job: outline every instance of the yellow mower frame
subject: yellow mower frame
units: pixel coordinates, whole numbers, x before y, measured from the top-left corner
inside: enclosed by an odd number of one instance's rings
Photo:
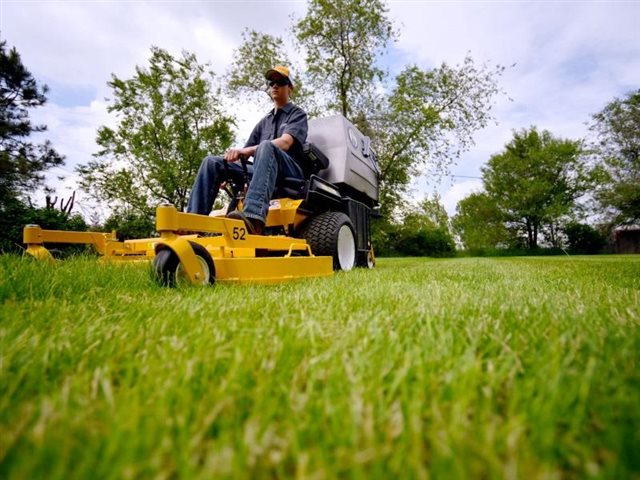
[[[333,275],[332,258],[327,256],[314,256],[306,240],[282,235],[250,235],[243,221],[221,217],[214,217],[178,212],[173,205],[160,205],[157,210],[156,228],[160,235],[154,246],[155,253],[154,266],[156,276],[163,284],[172,285],[182,276],[195,284],[211,284],[215,278],[221,281],[271,283],[301,278]],[[306,218],[297,212],[302,200],[279,199],[275,207],[271,207],[265,227],[297,225]],[[218,236],[178,235],[181,231],[198,232]]]
[[[164,204],[156,208],[156,229],[160,234],[159,238],[138,239],[119,242],[113,233],[80,232],[45,230],[36,225],[25,226],[23,234],[28,254],[40,259],[53,259],[52,254],[45,248],[44,243],[63,243],[92,244],[105,260],[152,260],[156,279],[163,285],[174,286],[182,281],[205,285],[215,281],[271,283],[309,277],[328,276],[333,275],[333,259],[328,256],[314,256],[308,243],[303,239],[282,235],[250,235],[243,221],[222,217],[214,217],[178,212],[174,205]],[[302,201],[283,198],[272,203],[265,227],[290,227],[291,231],[299,226],[307,217],[297,211]]]
[[[135,260],[152,258],[154,254],[153,249],[150,243],[153,239],[130,240],[125,242],[118,241],[114,232],[110,233],[49,230],[43,229],[39,226],[34,224],[23,227],[23,241],[27,246],[26,250],[27,254],[41,260],[53,260],[54,258],[50,251],[43,245],[47,243],[72,244],[84,244],[93,245],[99,255],[108,260]]]

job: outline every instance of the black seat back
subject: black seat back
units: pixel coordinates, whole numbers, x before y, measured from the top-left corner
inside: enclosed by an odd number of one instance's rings
[[[303,145],[303,151],[307,161],[310,166],[309,172],[304,172],[309,176],[315,174],[329,166],[329,160],[320,149],[313,144],[308,142]]]
[[[293,177],[279,177],[277,183],[276,196],[284,196],[292,198],[303,198],[305,195],[305,190],[306,184],[309,178],[329,166],[329,159],[313,143],[305,143],[303,146],[303,152],[306,160],[304,169],[305,179],[301,179]]]

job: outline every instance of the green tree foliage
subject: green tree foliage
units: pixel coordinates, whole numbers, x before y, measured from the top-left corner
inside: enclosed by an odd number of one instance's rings
[[[78,168],[81,178],[81,187],[101,202],[130,209],[145,215],[151,215],[158,202],[170,202],[181,210],[185,208],[190,190],[202,159],[211,152],[220,152],[229,147],[233,140],[233,120],[222,111],[219,98],[220,92],[215,90],[212,84],[213,74],[197,62],[195,55],[183,51],[181,58],[175,58],[166,51],[152,46],[148,68],[136,67],[134,78],[123,80],[114,75],[108,84],[113,90],[114,99],[108,110],[116,114],[118,121],[116,129],[104,126],[98,130],[97,142],[101,149],[92,160]]]
[[[591,130],[596,135],[595,152],[599,163],[597,171],[599,181],[595,191],[595,197],[606,210],[613,224],[630,224],[640,222],[640,89],[628,93],[624,99],[614,99],[600,112],[594,115]]]
[[[255,101],[267,109],[273,106],[266,83],[265,72],[277,65],[285,65],[289,67],[295,83],[291,98],[298,105],[304,109],[311,117],[317,115],[319,111],[313,92],[306,87],[304,77],[300,68],[291,61],[282,38],[252,30],[246,29],[242,35],[243,40],[240,46],[233,53],[234,60],[226,76],[227,81],[226,92],[244,102]]]
[[[472,134],[489,123],[491,102],[499,90],[496,79],[503,71],[503,67],[476,66],[468,55],[462,64],[454,67],[444,64],[434,69],[424,70],[415,65],[407,65],[396,78],[388,94],[376,93],[376,88],[385,78],[384,72],[377,66],[377,60],[397,34],[388,18],[386,4],[380,0],[311,0],[307,15],[295,25],[293,29],[298,41],[306,48],[307,70],[311,83],[326,99],[327,111],[336,110],[352,120],[363,132],[371,137],[380,168],[380,192],[383,215],[388,215],[401,204],[407,193],[406,188],[412,178],[426,171],[433,174],[445,173],[454,161],[473,144]]]
[[[124,211],[114,212],[105,222],[103,229],[107,232],[116,231],[117,237],[119,241],[123,241],[131,239],[149,238],[153,236],[155,232],[155,222],[153,217],[145,214],[130,210],[131,211]]]
[[[449,230],[449,219],[446,210],[442,204],[439,195],[435,193],[434,198],[425,197],[415,208],[408,208],[403,220],[403,225],[411,230],[430,229],[441,229],[445,231]]]
[[[436,227],[427,227],[415,228],[405,225],[381,221],[380,226],[373,232],[372,241],[376,249],[376,255],[381,257],[392,256],[417,256],[446,257],[455,255],[455,241],[447,229]]]
[[[40,86],[24,65],[19,54],[15,48],[8,50],[5,42],[1,40],[0,45],[0,252],[16,252],[21,250],[23,226],[27,224],[39,224],[44,228],[55,229],[86,230],[86,225],[80,216],[71,216],[66,212],[51,208],[36,208],[24,202],[22,197],[43,185],[45,171],[50,168],[64,164],[64,158],[53,149],[49,141],[34,143],[29,138],[32,134],[46,131],[46,125],[33,125],[29,117],[30,110],[45,105],[47,89],[46,85]]]
[[[567,241],[569,248],[573,253],[580,254],[595,254],[600,253],[607,243],[606,237],[592,226],[575,222],[571,222],[564,227],[564,232],[567,237]]]
[[[455,243],[448,231],[438,228],[433,229],[423,229],[413,232],[404,230],[400,230],[395,248],[397,253],[403,256],[414,256],[449,257],[455,255]]]
[[[0,217],[0,252],[5,253],[12,252],[16,253],[22,251],[23,227],[28,224],[36,224],[45,229],[80,231],[85,231],[89,228],[83,218],[77,214],[72,215],[54,208],[35,208],[15,198],[9,198],[2,205]],[[78,252],[78,248],[73,247],[69,249]]]
[[[509,227],[525,233],[528,248],[532,249],[537,248],[539,235],[543,226],[558,222],[564,216],[568,215],[576,205],[576,199],[585,192],[588,186],[580,142],[556,138],[548,131],[540,132],[533,126],[531,129],[514,132],[514,138],[506,147],[504,152],[491,157],[487,166],[482,169],[485,189],[502,213]]]
[[[467,250],[491,249],[501,246],[508,246],[510,235],[504,224],[504,218],[494,199],[485,193],[473,193],[457,203],[456,214],[452,220],[452,227]]]
[[[423,70],[416,66],[408,66],[396,77],[396,84],[389,97],[378,100],[377,107],[365,121],[365,129],[373,139],[380,169],[381,201],[385,215],[401,203],[406,194],[406,189],[412,177],[427,172],[436,175],[445,174],[461,154],[473,145],[473,133],[486,126],[491,119],[490,110],[493,99],[500,91],[496,80],[502,73],[503,67],[476,66],[471,57],[466,57],[463,63],[454,67],[444,64],[432,70]]]
[[[405,207],[404,217],[401,223],[392,222],[387,219],[383,219],[373,233],[373,242],[377,249],[377,255],[384,256],[430,256],[435,257],[452,256],[455,252],[455,243],[450,231],[449,219],[447,214],[437,195],[433,198],[427,197],[415,207]]]
[[[23,64],[20,56],[14,47],[8,51],[5,41],[0,41],[0,208],[4,208],[10,200],[32,191],[43,183],[43,172],[54,166],[62,165],[65,159],[53,149],[49,141],[38,144],[29,141],[30,134],[46,131],[46,126],[32,124],[29,118],[29,110],[46,104],[47,85],[40,86]],[[2,209],[0,215],[7,215]]]
[[[473,133],[487,125],[491,119],[490,110],[493,100],[498,92],[497,80],[504,68],[476,65],[468,55],[461,65],[451,66],[444,64],[432,69],[422,69],[415,65],[407,65],[392,82],[378,64],[380,57],[398,34],[389,18],[386,3],[382,0],[309,0],[306,16],[294,23],[292,30],[297,42],[305,51],[304,81],[310,87],[296,100],[312,115],[340,112],[371,138],[380,168],[380,193],[383,216],[402,206],[407,194],[407,187],[413,177],[422,174],[444,174],[460,155],[473,145]],[[237,52],[233,70],[239,72],[252,72],[251,77],[261,78],[267,63],[262,63],[262,57],[273,60],[286,57],[280,50],[283,44],[279,39],[254,32],[246,35],[244,43]],[[250,85],[249,80],[242,75],[242,85]]]
[[[297,40],[306,52],[306,69],[310,82],[314,89],[326,98],[328,109],[340,111],[347,118],[355,116],[372,93],[375,79],[382,80],[384,73],[376,64],[376,59],[387,47],[388,42],[394,40],[397,35],[387,15],[388,11],[384,2],[380,0],[310,0],[308,4],[307,15],[294,25],[293,30]]]
[[[264,75],[266,71],[278,64],[292,65],[287,53],[282,38],[252,30],[246,29],[242,34],[243,41],[240,46],[233,54],[234,59],[226,77],[227,81],[227,92],[235,96],[242,96],[251,95],[257,92],[264,92],[260,99],[265,99],[271,104]]]

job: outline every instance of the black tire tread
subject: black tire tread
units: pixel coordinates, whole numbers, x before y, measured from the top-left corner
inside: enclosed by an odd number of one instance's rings
[[[157,252],[152,264],[152,272],[155,279],[161,286],[176,287],[176,272],[180,262],[178,256],[169,248],[164,248]],[[207,262],[210,272],[210,277],[208,282],[211,286],[215,281],[215,266],[211,257],[205,247],[195,242],[189,241],[190,244],[197,256],[201,257]]]
[[[338,231],[342,225],[347,224],[355,234],[351,221],[348,216],[341,212],[329,211],[313,217],[306,222],[302,227],[300,231],[300,236],[306,240],[310,246],[313,254],[317,256],[331,256],[333,259],[333,267],[335,271],[340,268],[338,259],[337,250]]]

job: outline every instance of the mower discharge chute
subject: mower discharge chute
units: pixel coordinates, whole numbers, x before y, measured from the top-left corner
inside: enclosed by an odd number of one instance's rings
[[[304,145],[305,154],[313,169],[309,179],[283,178],[278,180],[276,199],[271,201],[263,235],[251,235],[242,221],[221,216],[208,216],[179,212],[172,204],[159,205],[156,212],[156,227],[159,237],[118,242],[114,234],[44,230],[36,225],[25,226],[24,241],[27,245],[27,253],[38,258],[51,258],[44,245],[48,242],[93,244],[105,260],[152,260],[155,277],[161,284],[173,286],[182,281],[197,284],[212,284],[215,280],[224,281],[269,283],[308,277],[329,276],[336,270],[349,270],[355,266],[373,268],[375,259],[370,239],[370,222],[378,206],[378,169],[374,154],[369,146],[369,140],[341,115],[309,120],[308,143]],[[231,184],[232,208],[241,207],[242,186]]]

